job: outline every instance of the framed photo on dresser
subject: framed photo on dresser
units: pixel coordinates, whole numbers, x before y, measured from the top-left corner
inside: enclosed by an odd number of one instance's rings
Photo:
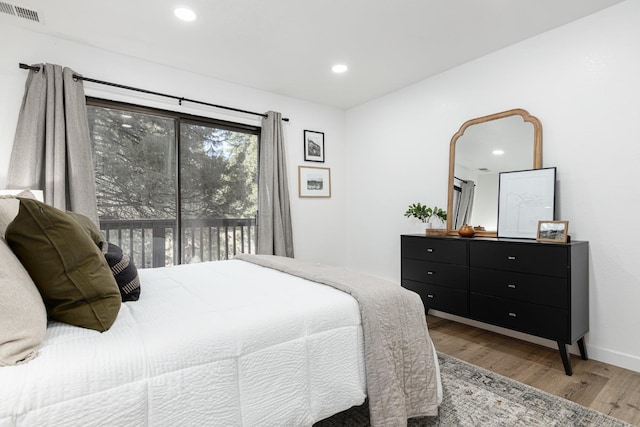
[[[569,224],[568,221],[538,221],[537,241],[546,242],[566,243],[568,238],[568,228]]]

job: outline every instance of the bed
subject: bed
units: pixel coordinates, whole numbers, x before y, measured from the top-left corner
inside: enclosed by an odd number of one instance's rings
[[[0,426],[86,426],[97,425],[124,426],[205,426],[307,426],[365,401],[368,395],[373,425],[398,425],[393,416],[409,417],[434,414],[442,398],[437,362],[430,340],[421,343],[383,320],[371,319],[371,311],[362,310],[367,298],[344,287],[344,282],[362,282],[373,287],[391,285],[402,293],[408,291],[389,283],[324,266],[275,257],[241,256],[234,260],[139,270],[141,293],[139,300],[122,303],[115,322],[105,333],[50,320],[37,356],[23,364],[0,367]],[[394,373],[393,386],[372,360],[376,358],[408,358],[406,347],[429,347],[409,366],[424,364],[426,368],[413,372]],[[374,329],[384,329],[389,345],[377,345],[371,335]],[[399,392],[402,409],[394,399]],[[422,360],[428,352],[430,361]]]

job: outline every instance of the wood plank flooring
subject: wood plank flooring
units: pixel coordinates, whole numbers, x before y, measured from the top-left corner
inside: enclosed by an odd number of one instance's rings
[[[431,337],[437,350],[444,353],[569,400],[625,421],[636,426],[640,426],[640,373],[592,360],[583,361],[579,356],[571,355],[573,376],[566,376],[558,350],[549,348],[456,322],[429,315],[427,321]]]

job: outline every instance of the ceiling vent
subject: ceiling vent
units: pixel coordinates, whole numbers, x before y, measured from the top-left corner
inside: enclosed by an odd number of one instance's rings
[[[0,1],[0,12],[21,18],[40,23],[41,19],[38,12],[34,10],[18,6],[8,3]]]

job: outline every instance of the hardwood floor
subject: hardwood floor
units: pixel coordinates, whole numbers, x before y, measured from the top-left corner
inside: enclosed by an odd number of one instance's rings
[[[566,377],[560,356],[557,350],[502,335],[460,323],[432,316],[426,316],[431,337],[437,350],[444,353],[569,400],[625,421],[633,425],[640,426],[640,373],[592,360],[583,361],[579,356],[571,355],[573,375]]]

